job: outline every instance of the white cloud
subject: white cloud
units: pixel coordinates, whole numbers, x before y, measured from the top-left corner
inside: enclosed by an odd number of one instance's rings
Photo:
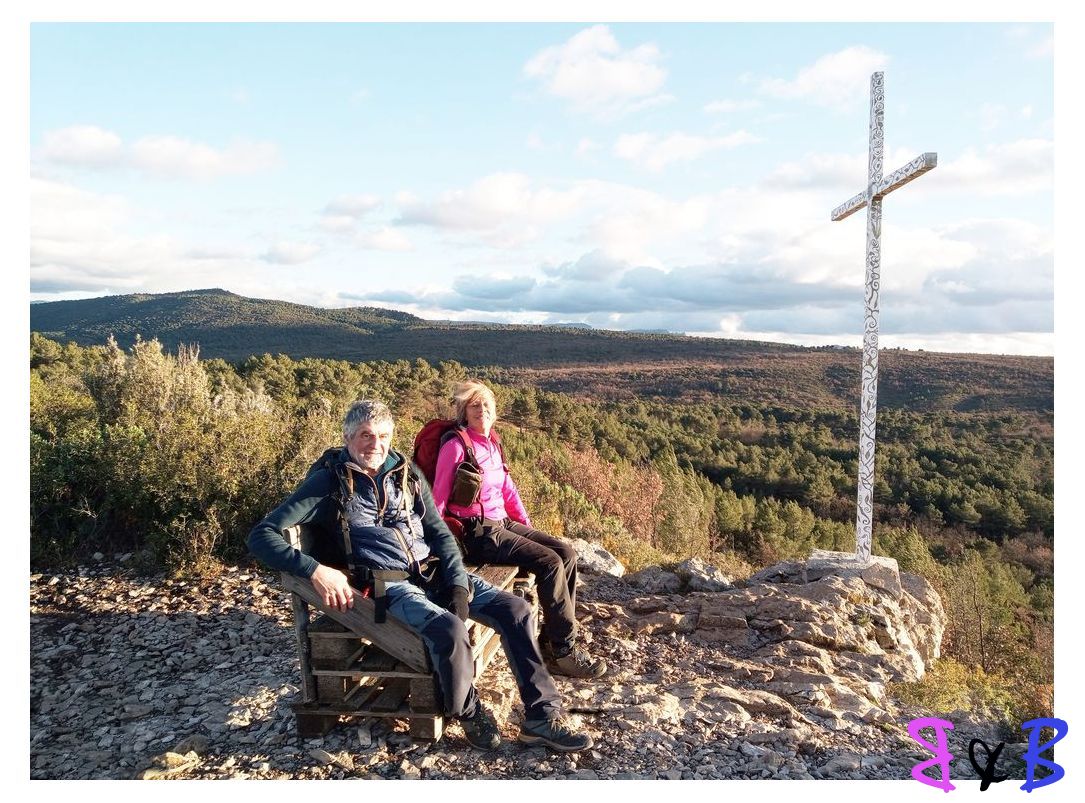
[[[575,110],[604,117],[616,116],[672,99],[661,92],[667,73],[660,65],[661,55],[655,44],[646,43],[630,49],[622,49],[607,25],[596,25],[579,32],[562,45],[548,47],[533,56],[524,67],[525,75],[541,82],[547,92],[570,102]]]
[[[704,112],[710,114],[724,114],[751,110],[760,107],[761,102],[753,99],[734,100],[728,99],[722,99],[707,103],[703,107]]]
[[[354,194],[338,196],[326,205],[322,214],[329,216],[346,216],[354,218],[359,218],[379,207],[381,203],[380,197],[372,194]]]
[[[274,166],[278,160],[278,149],[273,143],[236,140],[223,150],[172,135],[144,137],[127,146],[116,133],[88,125],[80,125],[47,132],[43,138],[42,158],[51,163],[75,167],[110,168],[129,168],[152,175],[168,177],[206,180],[223,176],[261,172]]]
[[[867,97],[869,89],[869,77],[872,72],[882,70],[890,59],[887,55],[866,46],[852,46],[841,51],[823,56],[811,65],[801,68],[792,80],[777,78],[763,79],[760,84],[761,91],[772,96],[785,99],[798,99],[833,108],[845,108]]]
[[[1019,114],[1022,119],[1031,119],[1033,112],[1033,106],[1027,104],[1020,109]]]
[[[278,154],[276,146],[270,143],[236,141],[223,150],[176,136],[156,136],[143,138],[132,144],[130,160],[133,166],[146,172],[167,177],[205,180],[228,175],[240,175],[261,172],[274,166],[277,161]]]
[[[545,146],[543,141],[539,134],[535,132],[531,132],[527,137],[525,141],[525,145],[528,149],[535,150],[542,150]]]
[[[328,215],[326,214],[321,216],[318,222],[319,228],[329,233],[336,234],[349,234],[355,232],[357,221],[355,217],[348,215]]]
[[[427,225],[446,230],[487,232],[503,244],[519,243],[538,236],[538,226],[566,217],[576,209],[583,194],[578,189],[558,190],[545,187],[536,188],[528,176],[517,173],[497,173],[482,178],[467,189],[443,193],[437,201],[412,203],[405,206],[398,223],[409,225]]]
[[[56,163],[76,166],[99,167],[115,165],[122,159],[123,151],[121,138],[114,133],[91,125],[78,125],[47,132],[44,136],[43,155],[45,159]]]
[[[866,153],[854,155],[813,153],[804,155],[802,162],[785,162],[773,169],[764,179],[763,184],[766,188],[782,190],[795,189],[827,189],[842,192],[854,188],[852,194],[864,188],[867,166],[867,157]],[[847,198],[840,198],[841,203]]]
[[[631,161],[651,171],[658,172],[671,163],[694,160],[714,150],[728,149],[759,141],[757,137],[743,130],[721,137],[704,137],[675,132],[665,136],[651,133],[623,134],[616,141],[613,150],[615,156]]]
[[[921,182],[925,192],[979,192],[992,195],[1008,195],[1050,192],[1053,186],[1054,149],[1052,140],[1028,139],[1004,144],[988,146],[981,151],[969,148],[959,157],[941,165]]]
[[[128,203],[121,196],[91,193],[66,184],[37,178],[30,178],[31,241],[78,241],[106,239],[128,219],[130,213]]]
[[[264,261],[276,264],[289,265],[296,265],[309,261],[319,253],[321,247],[312,243],[282,241],[275,244],[261,257]]]
[[[374,231],[360,235],[357,241],[362,247],[375,250],[394,252],[404,252],[412,250],[413,246],[409,239],[401,230],[390,227],[383,227]]]
[[[239,250],[220,245],[205,247],[186,245],[164,235],[134,236],[129,231],[132,221],[132,206],[122,197],[89,192],[60,182],[32,178],[30,184],[31,215],[30,272],[31,298],[47,300],[132,291],[161,292],[223,285],[223,276],[229,276],[238,287],[246,283],[245,272],[256,264]],[[252,290],[256,292],[260,282],[252,281]]]

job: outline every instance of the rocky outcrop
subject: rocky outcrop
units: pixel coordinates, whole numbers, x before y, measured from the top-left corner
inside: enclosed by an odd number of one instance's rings
[[[454,723],[439,744],[412,743],[401,724],[380,719],[343,724],[321,739],[299,740],[289,706],[299,682],[287,597],[270,574],[238,568],[204,581],[125,577],[116,565],[31,578],[31,777],[36,778],[742,778],[910,778],[910,768],[924,756],[904,730],[909,718],[931,714],[901,711],[885,691],[887,681],[918,678],[938,651],[945,620],[937,595],[923,579],[901,573],[899,596],[858,576],[821,575],[812,580],[804,564],[782,564],[720,591],[691,590],[693,572],[655,570],[640,575],[662,581],[661,591],[610,575],[585,575],[578,608],[582,636],[591,652],[606,658],[612,670],[598,682],[556,679],[571,717],[596,738],[596,748],[581,754],[556,755],[515,742],[522,711],[511,674],[500,654],[479,684],[480,695],[495,712],[507,742],[486,755],[468,748]],[[712,567],[692,567],[711,579]]]
[[[823,558],[812,572],[806,564],[780,564],[760,572],[741,588],[687,594],[663,593],[635,597],[618,605],[597,603],[586,607],[607,633],[622,639],[676,633],[746,656],[742,661],[726,658],[741,678],[760,687],[761,694],[754,703],[756,711],[772,713],[806,723],[817,721],[837,729],[850,723],[892,723],[896,711],[884,692],[887,681],[916,681],[924,675],[926,663],[938,655],[946,618],[938,596],[922,577],[898,573],[894,562],[881,559],[876,571],[857,572],[846,566],[838,574],[830,573]],[[646,570],[630,577],[635,586],[671,590],[676,586],[658,581],[671,573]],[[730,696],[720,698],[743,706],[744,701]]]
[[[625,566],[603,547],[583,539],[577,538],[570,541],[577,553],[577,566],[579,571],[591,574],[606,574],[621,578],[626,572]]]

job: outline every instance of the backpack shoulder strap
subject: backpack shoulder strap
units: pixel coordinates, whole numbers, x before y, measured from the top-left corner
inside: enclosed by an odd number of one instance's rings
[[[349,524],[346,514],[346,506],[353,494],[354,490],[353,473],[349,467],[342,463],[329,458],[324,461],[324,466],[336,480],[336,489],[334,493],[337,508],[336,512],[343,542],[344,550],[352,579],[357,569],[354,559]]]
[[[467,458],[470,463],[477,468],[479,467],[471,439],[464,427],[457,427],[456,432],[464,446]]]
[[[448,430],[442,437],[440,444],[442,446],[448,441],[453,439],[458,436],[465,451],[466,461],[476,468],[480,468],[476,457],[471,439],[467,433],[465,428],[458,425]]]

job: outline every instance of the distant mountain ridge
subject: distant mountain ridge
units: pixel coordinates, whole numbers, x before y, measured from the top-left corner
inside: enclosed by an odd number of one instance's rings
[[[491,366],[490,376],[498,381],[529,382],[541,388],[607,399],[647,397],[681,400],[714,400],[808,408],[854,408],[858,401],[860,362],[858,349],[804,347],[775,343],[638,332],[623,332],[582,327],[429,321],[407,313],[375,307],[326,309],[283,301],[247,298],[217,288],[160,294],[138,294],[31,304],[30,329],[60,342],[71,340],[83,345],[101,345],[112,335],[125,348],[138,336],[157,339],[173,351],[181,344],[199,344],[201,357],[236,362],[264,353],[355,361],[424,359],[432,363],[454,360],[469,366]],[[1046,413],[1053,410],[1053,358],[884,350],[880,359],[879,405],[912,409],[1017,410]]]
[[[72,301],[45,302],[31,306],[31,330],[62,341],[70,339],[83,345],[102,344],[112,334],[123,348],[131,345],[137,334],[145,339],[156,338],[171,350],[182,344],[199,343],[201,355],[235,361],[259,353],[281,353],[295,358],[314,357],[356,360],[424,358],[434,360],[455,359],[468,364],[527,365],[552,362],[586,362],[617,356],[629,348],[607,348],[607,343],[648,342],[676,357],[675,346],[687,356],[708,357],[750,348],[796,350],[801,347],[670,335],[602,330],[579,324],[525,325],[427,320],[407,313],[376,307],[322,308],[282,301],[248,298],[220,289],[204,289],[172,293],[119,295]],[[598,349],[588,352],[581,348],[554,350],[540,335],[561,337],[564,332],[575,341],[588,340]],[[509,360],[509,345],[519,355],[525,346],[524,335],[537,341],[536,353],[528,361]]]

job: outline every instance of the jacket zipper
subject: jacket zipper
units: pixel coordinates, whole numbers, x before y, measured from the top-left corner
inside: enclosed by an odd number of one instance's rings
[[[415,575],[420,573],[420,567],[412,552],[409,548],[400,531],[395,527],[389,527],[395,534],[409,566],[413,566]],[[384,493],[382,498],[383,487],[378,487],[374,479],[367,474],[363,474],[373,485],[377,499],[380,503],[380,508],[378,512],[378,521],[383,522],[384,513],[387,506],[388,493]],[[388,472],[385,477],[389,476],[392,472]]]

